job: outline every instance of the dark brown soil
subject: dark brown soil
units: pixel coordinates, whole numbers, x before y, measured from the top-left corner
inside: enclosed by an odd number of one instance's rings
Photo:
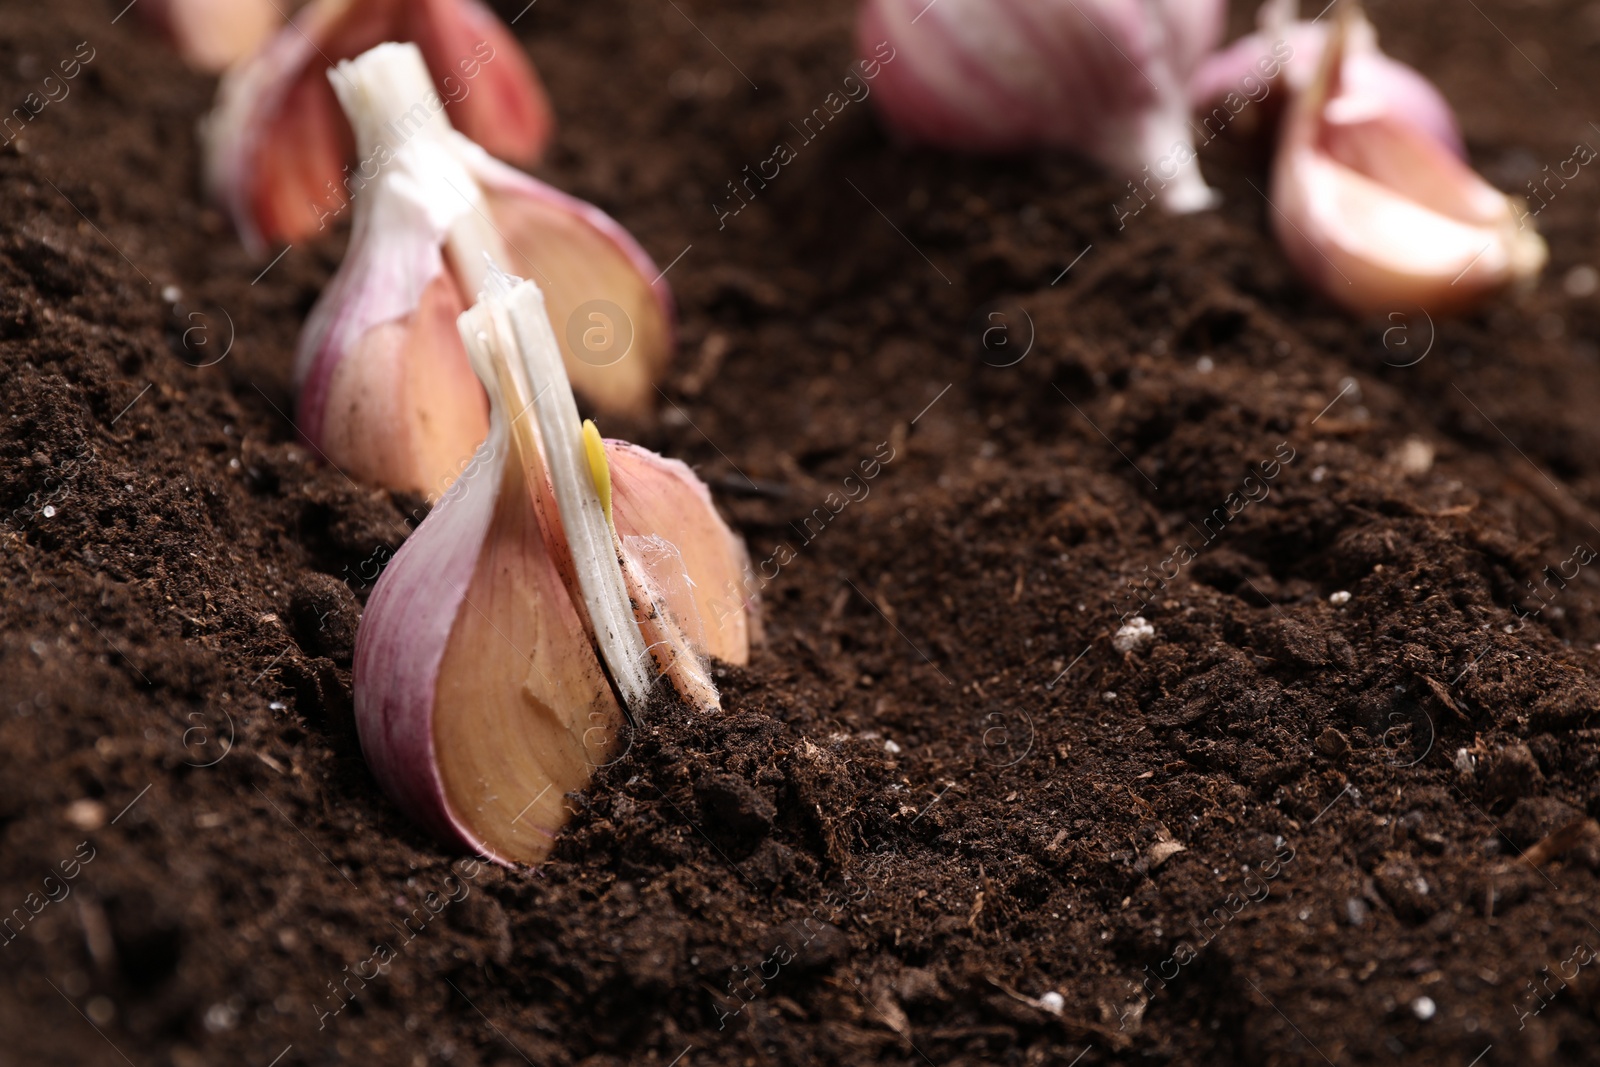
[[[519,22],[563,120],[548,177],[615,213],[665,266],[682,306],[681,356],[657,422],[606,428],[697,464],[759,560],[793,554],[764,594],[770,641],[747,669],[726,669],[724,718],[661,716],[585,795],[552,863],[514,875],[465,862],[413,831],[374,787],[351,727],[348,664],[365,581],[420,505],[350,483],[295,440],[287,375],[298,326],[341,255],[343,236],[293,250],[263,275],[197,197],[194,125],[212,93],[103,1],[0,6],[0,103],[13,107],[86,40],[95,58],[0,156],[0,581],[0,1037],[1,1064],[608,1064],[1600,1064],[1594,949],[1599,845],[1579,828],[1526,863],[1519,852],[1600,808],[1600,580],[1600,334],[1592,273],[1600,189],[1586,170],[1540,214],[1553,262],[1539,289],[1461,321],[1349,321],[1298,286],[1268,236],[1260,152],[1219,140],[1202,157],[1228,202],[1212,216],[1113,220],[1121,185],[1073,159],[969,161],[897,148],[855,103],[722,230],[712,206],[846,76],[852,6],[544,0]],[[1600,140],[1600,19],[1580,0],[1406,4],[1371,5],[1391,51],[1432,75],[1460,109],[1475,164],[1510,191]],[[1150,645],[1114,650],[1129,583],[1157,575]],[[802,527],[861,460],[894,450],[866,500]]]

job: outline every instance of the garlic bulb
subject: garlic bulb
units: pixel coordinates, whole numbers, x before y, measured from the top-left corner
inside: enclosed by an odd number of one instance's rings
[[[417,43],[434,78],[423,93],[410,98],[403,109],[417,114],[443,105],[466,135],[500,158],[531,165],[541,156],[554,128],[550,105],[533,66],[508,29],[478,0],[313,0],[257,52],[230,71],[221,83],[215,109],[200,125],[207,193],[228,213],[248,250],[260,256],[271,242],[297,240],[321,230],[340,209],[353,172],[364,174],[372,158],[363,153],[357,165],[352,140],[326,77],[329,65],[355,56],[387,40]],[[388,146],[394,152],[408,133],[400,126]]]
[[[436,495],[446,489],[487,432],[487,403],[456,332],[454,321],[483,282],[486,256],[540,279],[561,331],[569,374],[580,390],[603,412],[644,411],[671,352],[671,298],[644,250],[609,216],[498,162],[451,127],[443,111],[411,106],[429,91],[428,73],[416,45],[384,44],[329,73],[367,161],[350,193],[355,219],[347,257],[307,321],[298,350],[299,429],[332,463],[351,476],[393,488]],[[584,347],[598,316],[612,331],[599,348]]]
[[[1127,178],[1160,181],[1160,200],[1170,212],[1187,212],[1213,206],[1216,198],[1200,175],[1189,126],[1188,80],[1201,60],[1221,38],[1226,0],[938,0],[865,0],[856,36],[860,55],[883,61],[874,96],[889,127],[909,139],[955,150],[1002,152],[1044,148],[1069,148],[1083,152]]]
[[[1263,99],[1280,72],[1291,97],[1308,90],[1321,64],[1331,23],[1297,19],[1297,0],[1266,0],[1258,15],[1259,29],[1204,60],[1190,81],[1190,91],[1197,113],[1197,125],[1210,137],[1227,125],[1232,108],[1218,110],[1231,95],[1236,102]],[[1382,53],[1373,27],[1363,16],[1350,25],[1340,77],[1346,93],[1385,102],[1398,120],[1410,122],[1464,159],[1467,153],[1455,113],[1438,89],[1417,70]]]
[[[137,8],[140,16],[166,38],[190,67],[208,73],[219,73],[244,57],[253,53],[284,19],[274,0],[144,0]]]
[[[1356,312],[1459,311],[1510,285],[1535,278],[1548,258],[1545,245],[1512,200],[1486,183],[1435,136],[1398,115],[1388,100],[1344,79],[1344,58],[1365,21],[1355,4],[1347,2],[1328,38],[1321,65],[1311,85],[1290,104],[1273,167],[1271,213],[1276,233],[1290,261],[1322,294]]]
[[[595,768],[620,754],[624,718],[643,715],[663,677],[689,705],[708,711],[720,706],[702,657],[747,662],[755,617],[746,610],[709,628],[700,593],[747,580],[750,566],[742,544],[717,515],[705,487],[682,465],[620,442],[601,443],[591,424],[581,425],[539,288],[495,274],[487,278],[485,299],[460,317],[460,332],[490,398],[490,432],[471,474],[459,481],[404,544],[381,576],[360,623],[354,665],[355,711],[363,749],[381,786],[408,815],[439,838],[504,862],[539,863],[566,818],[565,793],[585,786]]]

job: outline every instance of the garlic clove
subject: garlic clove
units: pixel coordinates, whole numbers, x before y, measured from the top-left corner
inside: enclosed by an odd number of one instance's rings
[[[349,474],[391,488],[436,495],[445,491],[485,437],[488,403],[454,325],[466,305],[465,288],[448,267],[445,250],[464,221],[478,218],[483,207],[468,172],[437,146],[437,138],[452,134],[441,112],[392,152],[380,140],[417,85],[427,85],[427,73],[416,47],[392,45],[373,50],[334,75],[365,157],[373,160],[369,181],[354,193],[354,224],[345,259],[309,317],[301,337],[296,367],[299,430],[332,464]]]
[[[496,270],[486,279],[485,298],[458,321],[472,363],[489,390],[492,404],[531,416],[512,419],[512,437],[546,540],[551,543],[556,565],[624,707],[632,714],[642,714],[651,685],[650,658],[637,616],[643,605],[628,587],[615,538],[590,467],[591,457],[542,294],[534,283],[517,281]]]
[[[526,51],[496,14],[478,0],[413,0],[403,6],[405,17],[398,31],[386,35],[386,40],[413,41],[419,46],[447,105],[452,124],[468,138],[499,159],[530,166],[539,161],[554,132],[554,117],[547,93]]]
[[[1459,220],[1493,225],[1505,216],[1508,198],[1477,177],[1452,151],[1442,157],[1438,149],[1446,147],[1433,137],[1415,135],[1421,131],[1370,96],[1345,93],[1327,101],[1319,146],[1333,159],[1394,192]]]
[[[491,399],[490,431],[472,466],[399,550],[381,577],[360,623],[355,660],[355,707],[363,750],[383,788],[410,817],[436,836],[503,863],[536,863],[546,858],[568,813],[564,794],[586,786],[595,768],[622,752],[625,703],[636,715],[647,708],[650,679],[633,671],[652,657],[686,702],[707,710],[719,707],[701,655],[710,647],[736,653],[738,626],[725,627],[727,636],[690,638],[679,622],[695,612],[693,588],[744,567],[744,549],[709,508],[709,495],[688,470],[639,449],[613,442],[595,460],[592,429],[581,424],[538,288],[489,272],[483,300],[459,318],[462,341]],[[598,484],[612,484],[612,527]]]
[[[1188,84],[1192,72],[1221,37],[1224,0],[948,0],[866,0],[858,23],[857,44],[864,72],[879,68],[872,94],[889,128],[906,138],[950,149],[988,153],[1050,148],[1076,148],[1127,177],[1141,177],[1147,168],[1163,181],[1162,202],[1169,211],[1186,212],[1212,206],[1217,198],[1200,177],[1190,130]]]
[[[440,272],[423,290],[417,307],[404,318],[377,323],[358,337],[347,351],[324,361],[327,377],[321,395],[314,389],[302,394],[301,412],[316,410],[315,418],[304,418],[302,426],[330,462],[354,479],[429,496],[443,494],[486,435],[488,424],[487,400],[462,347],[454,322],[466,307],[449,272]]]
[[[549,304],[566,328],[560,341],[570,375],[602,411],[642,411],[671,353],[670,297],[638,243],[604,213],[513,170],[453,129],[444,112],[411,105],[429,92],[429,75],[417,45],[383,44],[340,66],[328,79],[344,107],[363,161],[347,188],[355,220],[347,255],[303,330],[297,366],[302,434],[346,473],[393,488],[437,494],[462,470],[486,430],[485,401],[452,319],[465,303],[461,295],[482,290],[488,261],[507,262],[554,280]],[[600,367],[573,356],[585,342],[601,335],[615,353]],[[409,135],[391,149],[395,128]]]
[[[349,188],[356,221],[344,263],[317,305],[303,333],[297,370],[302,432],[341,470],[394,488],[441,493],[481,441],[486,427],[485,401],[454,326],[447,296],[480,291],[489,259],[552,281],[547,304],[563,328],[559,338],[569,377],[602,412],[643,413],[672,352],[670,296],[649,258],[626,231],[601,211],[509,168],[452,128],[442,110],[417,113],[410,103],[430,91],[419,46],[384,44],[341,66],[329,79],[340,98],[364,161]],[[390,132],[403,126],[410,135],[391,151]],[[423,293],[434,292],[434,304],[422,306]],[[441,272],[453,278],[453,286],[440,286]]]
[[[1275,160],[1272,187],[1274,228],[1292,264],[1326,296],[1358,313],[1425,309],[1431,313],[1459,311],[1508,286],[1535,278],[1547,259],[1546,245],[1517,210],[1515,201],[1489,186],[1435,137],[1396,115],[1384,102],[1355,94],[1341,81],[1343,52],[1354,13],[1337,23],[1315,82],[1292,104]]]
[[[461,159],[483,188],[496,233],[503,240],[510,272],[534,279],[543,290],[572,384],[600,413],[643,417],[652,409],[656,386],[671,360],[675,318],[670,291],[650,257],[621,225],[597,208],[503,164],[465,141],[460,144]]]
[[[734,664],[748,663],[751,645],[759,638],[758,613],[726,600],[726,588],[753,588],[749,558],[743,542],[718,515],[706,485],[681,461],[669,459],[629,442],[606,441],[614,494],[615,527],[625,543],[660,536],[658,531],[677,531],[669,540],[649,545],[637,544],[636,554],[667,595],[667,605],[700,653]]]
[[[317,43],[333,13],[325,1],[301,9],[288,26],[269,39],[259,51],[235,64],[222,79],[214,108],[199,124],[206,195],[227,213],[247,250],[253,255],[263,255],[271,241],[292,240],[316,231],[330,207],[319,207],[342,182],[344,162],[353,155],[353,140],[327,81],[307,74],[321,60]]]
[[[1262,9],[1262,28],[1205,59],[1188,83],[1198,126],[1211,138],[1231,123],[1235,108],[1242,110],[1250,100],[1276,108],[1277,102],[1268,103],[1274,82],[1286,86],[1291,97],[1308,90],[1320,67],[1329,32],[1328,23],[1295,20],[1294,4],[1285,5],[1269,0]],[[1351,26],[1340,77],[1345,93],[1383,102],[1396,116],[1426,132],[1464,159],[1465,145],[1454,111],[1437,88],[1417,70],[1384,54],[1378,46],[1376,32],[1363,16]]]
[[[227,211],[247,248],[259,256],[272,241],[293,241],[319,231],[342,204],[348,165],[355,159],[354,143],[327,78],[328,66],[394,39],[420,42],[432,77],[431,96],[410,102],[425,109],[431,99],[459,118],[496,152],[523,163],[536,161],[553,133],[553,119],[546,94],[525,54],[495,17],[476,0],[313,0],[259,50],[229,71],[220,86],[216,105],[201,127],[206,187],[210,196]],[[389,138],[394,152],[404,144],[404,130]]]
[[[546,856],[565,817],[565,793],[584,787],[593,771],[619,750],[623,717],[536,519],[521,469],[509,461],[504,415],[479,456],[485,461],[429,514],[385,569],[362,617],[354,667],[356,717],[364,753],[380,784],[408,816],[436,836],[502,862],[538,863]]]
[[[584,788],[594,770],[619,752],[624,717],[541,533],[520,473],[507,467],[498,497],[498,505],[444,653],[436,683],[438,708],[432,727],[445,801],[475,838],[511,860],[531,863],[543,860],[567,814],[565,793]]]
[[[138,7],[139,14],[168,41],[191,68],[208,73],[220,73],[242,58],[253,53],[283,21],[283,16],[272,0],[145,0]]]

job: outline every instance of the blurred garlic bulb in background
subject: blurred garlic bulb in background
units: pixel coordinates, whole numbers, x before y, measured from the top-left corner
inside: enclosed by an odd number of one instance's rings
[[[205,73],[220,73],[237,61],[253,53],[283,21],[284,16],[273,0],[142,0],[137,9],[139,15],[171,44],[189,66]]]
[[[490,398],[491,432],[470,473],[432,511],[386,568],[362,616],[354,661],[355,714],[364,754],[387,794],[414,820],[438,838],[503,862],[537,863],[546,857],[568,815],[566,793],[586,787],[595,768],[620,755],[625,716],[637,721],[667,689],[702,713],[721,709],[704,657],[744,664],[758,625],[753,606],[741,603],[733,613],[709,598],[712,590],[743,587],[751,575],[744,546],[717,514],[705,486],[683,465],[621,442],[602,442],[592,423],[580,423],[542,297],[535,285],[494,273],[485,278],[485,298],[460,318],[459,331]]]
[[[1345,79],[1347,49],[1366,47],[1373,34],[1358,6],[1345,0],[1312,83],[1290,103],[1273,166],[1270,217],[1290,262],[1323,294],[1354,312],[1409,312],[1419,307],[1433,313],[1464,310],[1503,288],[1535,278],[1547,260],[1546,246],[1516,203],[1481,179],[1439,137],[1401,114],[1395,100],[1367,84]]]
[[[201,127],[206,190],[227,211],[247,249],[260,256],[271,242],[293,241],[321,230],[342,194],[356,157],[355,142],[328,81],[328,67],[389,40],[417,44],[433,78],[428,90],[443,101],[458,128],[493,155],[525,166],[538,162],[553,132],[553,117],[547,96],[528,57],[505,25],[478,0],[313,0],[256,53],[229,71],[220,86],[216,106]],[[406,102],[407,110],[425,105],[421,95]]]
[[[1166,210],[1181,213],[1212,207],[1216,198],[1199,173],[1190,128],[1189,81],[1198,65],[1222,37],[1226,0],[936,0],[865,0],[857,30],[858,54],[884,60],[878,46],[887,41],[892,59],[883,62],[874,95],[888,127],[910,140],[959,151],[1002,152],[1065,148],[1080,151],[1126,178],[1141,178],[1147,169],[1164,184],[1159,197]]]
[[[487,432],[487,404],[458,336],[454,322],[483,284],[487,258],[510,265],[544,283],[573,384],[602,412],[645,411],[672,351],[671,298],[652,261],[625,230],[602,212],[500,163],[451,127],[441,108],[412,107],[430,89],[427,70],[417,45],[384,44],[329,73],[355,133],[363,162],[350,192],[355,220],[346,259],[313,310],[302,334],[296,366],[300,431],[334,464],[352,476],[388,487],[437,495],[459,474]],[[605,336],[595,339],[596,318],[604,324]]]

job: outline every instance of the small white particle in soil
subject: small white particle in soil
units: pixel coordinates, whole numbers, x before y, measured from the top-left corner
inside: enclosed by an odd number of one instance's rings
[[[116,1012],[113,1002],[105,996],[96,996],[89,1000],[85,1008],[85,1013],[96,1026],[104,1026],[108,1024],[114,1019]]]
[[[1411,1007],[1413,1012],[1419,1020],[1426,1021],[1432,1018],[1436,1013],[1436,1004],[1432,999],[1426,996],[1417,997],[1412,1003]]]
[[[1042,1009],[1054,1015],[1060,1015],[1064,1009],[1065,1002],[1064,998],[1059,992],[1049,991],[1040,996],[1038,1003]]]
[[[1209,374],[1214,370],[1215,364],[1212,358],[1208,356],[1202,356],[1196,362],[1196,368],[1200,374]]]
[[[226,1004],[218,1003],[212,1005],[205,1014],[203,1022],[206,1029],[213,1033],[219,1033],[233,1029],[238,1023],[238,1011]]]
[[[1331,594],[1329,598],[1330,603],[1336,607],[1346,605],[1351,599],[1351,595],[1348,591],[1340,590]]]
[[[1563,287],[1568,296],[1575,298],[1583,298],[1594,294],[1600,287],[1600,274],[1593,266],[1581,265],[1571,269],[1563,279]]]
[[[899,754],[902,750],[901,746],[892,740],[886,740],[884,746],[885,751],[890,754]]]
[[[45,518],[53,518],[57,513],[55,508],[51,505],[47,505],[42,509],[42,513]]]
[[[99,829],[105,825],[107,812],[104,805],[92,799],[80,799],[69,804],[65,810],[65,816],[68,822],[76,828],[86,832]]]
[[[1152,643],[1156,635],[1154,627],[1143,616],[1136,616],[1118,630],[1113,637],[1113,646],[1120,654],[1139,650]]]

